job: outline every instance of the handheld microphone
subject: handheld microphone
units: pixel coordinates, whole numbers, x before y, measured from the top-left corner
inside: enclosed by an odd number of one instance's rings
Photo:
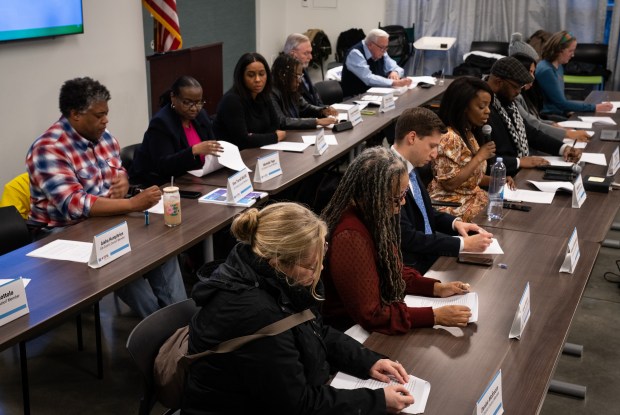
[[[569,166],[548,165],[538,166],[540,169],[552,171],[565,171],[570,172],[576,175],[579,175],[582,171],[582,167],[577,164],[573,164]]]
[[[490,125],[486,124],[482,127],[481,131],[485,143],[491,141],[492,141],[491,135],[492,131],[492,127]]]

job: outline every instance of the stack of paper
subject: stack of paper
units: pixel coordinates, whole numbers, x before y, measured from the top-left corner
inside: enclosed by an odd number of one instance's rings
[[[407,86],[402,86],[404,87],[372,87],[366,91],[368,94],[383,95],[391,93],[395,96],[401,95],[406,92],[408,88]]]
[[[291,152],[303,152],[310,144],[303,142],[296,142],[282,141],[276,144],[267,145],[260,147],[261,149],[274,150],[284,151]]]
[[[544,192],[519,189],[514,190],[510,189],[508,185],[505,185],[504,192],[504,199],[508,201],[515,202],[540,203],[538,204],[551,204],[553,200],[555,193]]]
[[[583,122],[590,123],[597,123],[605,125],[616,125],[616,122],[610,117],[588,116],[579,116],[579,117]]]
[[[416,308],[423,307],[432,307],[433,309],[451,305],[461,305],[469,307],[473,315],[469,319],[469,323],[478,321],[478,295],[474,292],[470,292],[470,293],[443,298],[427,297],[410,295],[406,295],[404,300],[408,307]]]
[[[565,181],[539,181],[527,180],[529,182],[543,192],[550,192],[554,193],[559,190],[573,193],[573,183]]]

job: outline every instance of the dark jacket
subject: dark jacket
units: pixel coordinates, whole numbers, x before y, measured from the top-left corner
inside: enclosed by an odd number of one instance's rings
[[[502,120],[501,116],[493,106],[491,106],[489,118],[487,123],[492,127],[492,138],[496,145],[496,156],[504,157],[503,162],[506,167],[507,172],[507,176],[513,176],[518,172],[517,165],[517,147],[508,129]],[[532,150],[537,150],[557,157],[563,142],[552,137],[534,128],[524,120],[525,128],[531,155]],[[496,157],[487,160],[487,174],[490,174],[491,168],[496,161]]]
[[[179,177],[189,170],[199,169],[203,166],[199,156],[194,156],[186,138],[181,119],[169,104],[159,110],[151,120],[143,138],[143,142],[136,150],[130,173],[131,182],[135,184],[141,184],[146,186],[162,184],[169,181],[171,176]],[[192,123],[202,141],[215,139],[209,117],[203,108]]]
[[[241,149],[259,147],[270,144],[274,144],[278,141],[276,131],[279,127],[279,120],[274,110],[269,96],[259,95],[255,101],[241,96],[231,89],[224,95],[217,108],[217,114],[214,124],[214,130],[218,138],[236,145]]]
[[[346,370],[354,376],[366,378],[372,366],[381,356],[365,348],[348,336],[322,324],[322,319],[315,309],[316,303],[305,287],[290,287],[268,263],[255,256],[248,245],[240,243],[232,250],[225,263],[218,268],[209,280],[201,282],[195,286],[192,296],[201,309],[193,318],[190,324],[189,353],[195,353],[209,349],[226,340],[253,333],[263,327],[312,306],[317,318],[297,326],[276,336],[256,340],[231,353],[210,356],[197,361],[190,367],[183,403],[183,414],[245,414],[250,413],[273,414],[378,414],[386,411],[384,392],[380,389],[337,390],[325,384],[331,371]]]
[[[316,89],[313,84],[311,79],[306,68],[303,71],[303,77],[302,81],[300,85],[300,91],[303,98],[310,104],[316,106],[323,107],[324,105]]]
[[[423,197],[425,207],[433,233],[429,235],[424,234],[424,220],[420,209],[415,202],[413,195],[410,189],[406,192],[406,204],[401,207],[400,215],[401,235],[401,247],[404,264],[416,268],[422,275],[426,272],[439,256],[458,256],[460,249],[460,239],[451,235],[457,234],[452,228],[455,217],[447,213],[438,211],[432,207],[431,200],[427,191],[416,172],[417,181]]]
[[[279,128],[285,130],[304,130],[315,129],[317,125],[316,119],[323,117],[322,109],[325,108],[309,104],[304,98],[300,96],[297,104],[292,107],[285,104],[281,91],[274,87],[271,93],[271,100],[279,120]]]
[[[371,87],[366,84],[347,68],[346,59],[342,69],[341,80],[341,84],[344,97],[351,97],[365,92]],[[378,60],[373,60],[372,56],[367,62],[372,73],[380,76],[387,77],[388,73],[385,73],[385,62],[383,56]],[[363,57],[365,52],[361,41],[356,44],[347,52],[347,56],[353,49],[360,51]]]

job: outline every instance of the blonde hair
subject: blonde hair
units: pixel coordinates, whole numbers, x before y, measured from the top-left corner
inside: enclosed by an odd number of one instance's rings
[[[314,270],[315,279],[311,287],[311,293],[315,299],[322,299],[316,292],[316,286],[318,282],[324,255],[324,244],[327,233],[327,226],[318,216],[308,209],[296,203],[274,203],[260,210],[253,208],[247,210],[236,217],[231,226],[231,232],[239,241],[249,244],[256,255],[269,261],[272,266],[279,272],[284,275],[283,267],[299,265],[303,259],[307,259],[306,255],[314,249],[318,254],[315,259]],[[292,285],[298,283],[287,276],[287,281]]]

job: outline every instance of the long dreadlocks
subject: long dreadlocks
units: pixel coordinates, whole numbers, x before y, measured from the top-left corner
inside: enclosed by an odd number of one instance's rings
[[[355,205],[362,221],[368,229],[372,237],[378,252],[377,268],[379,276],[381,299],[384,304],[389,304],[395,301],[403,301],[405,290],[405,283],[402,277],[402,255],[400,251],[400,222],[393,213],[394,201],[393,189],[395,185],[400,186],[400,178],[407,170],[405,164],[391,151],[383,147],[374,147],[365,150],[352,162],[346,171],[330,202],[322,212],[321,216],[327,224],[331,235],[340,220],[342,214],[348,207]]]

